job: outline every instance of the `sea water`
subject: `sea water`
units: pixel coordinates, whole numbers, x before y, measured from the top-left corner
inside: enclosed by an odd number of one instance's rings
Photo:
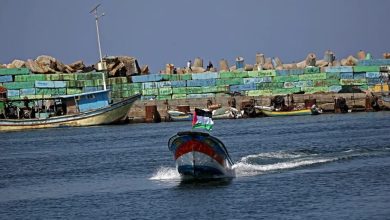
[[[215,121],[214,130],[210,133],[224,142],[235,164],[236,178],[230,180],[202,182],[182,182],[175,168],[173,157],[167,146],[168,139],[177,132],[191,129],[190,122],[87,127],[83,128],[64,128],[0,133],[0,219],[212,219],[390,219],[390,112],[371,113],[325,114],[316,116],[306,116],[225,120]]]

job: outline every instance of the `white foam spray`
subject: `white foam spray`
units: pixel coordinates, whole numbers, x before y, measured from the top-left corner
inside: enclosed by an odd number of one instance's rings
[[[150,179],[153,180],[176,180],[180,179],[180,175],[176,169],[177,168],[167,167],[161,167],[157,169],[157,170]]]
[[[270,172],[275,171],[290,169],[305,166],[319,164],[334,161],[339,159],[337,158],[316,158],[314,154],[310,156],[308,155],[291,154],[284,152],[273,152],[269,153],[264,153],[246,156],[241,158],[242,159],[233,166],[234,170],[235,169],[237,177],[244,176],[252,176],[259,175]],[[284,159],[284,161],[272,163],[273,164],[256,164],[248,161],[255,160],[260,160],[263,158],[267,158]],[[286,162],[285,159],[289,159]]]

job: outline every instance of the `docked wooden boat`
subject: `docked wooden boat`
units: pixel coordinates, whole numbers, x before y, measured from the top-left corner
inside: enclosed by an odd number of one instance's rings
[[[202,179],[225,178],[231,178],[235,177],[235,171],[233,168],[233,163],[223,143],[218,139],[207,133],[187,131],[188,132],[179,132],[170,138],[168,144],[169,150],[173,153],[177,169],[183,179]]]
[[[167,113],[169,117],[170,120],[173,121],[191,121],[193,117],[192,113],[189,112],[187,113],[175,110],[168,110]]]
[[[6,107],[4,117],[0,121],[0,131],[6,131],[56,127],[69,126],[87,126],[111,124],[125,119],[131,106],[140,96],[139,94],[130,97],[121,101],[111,104],[109,102],[109,90],[98,91],[71,95],[67,95],[41,99],[26,99],[20,100],[4,101]],[[12,102],[18,102],[16,101],[24,102],[25,107],[18,107],[12,106]]]
[[[312,115],[313,113],[311,109],[294,110],[288,111],[280,111],[270,110],[262,109],[263,114],[267,116],[273,117],[282,116],[297,116],[308,115]]]
[[[237,108],[229,107],[223,107],[216,109],[212,111],[212,118],[215,119],[234,119],[241,118],[242,116],[241,112],[236,109]]]

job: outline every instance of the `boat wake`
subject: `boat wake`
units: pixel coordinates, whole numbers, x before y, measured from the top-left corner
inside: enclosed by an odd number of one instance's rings
[[[381,156],[390,154],[390,148],[375,149],[357,148],[345,149],[338,151],[328,151],[313,149],[303,149],[292,151],[284,151],[268,152],[248,155],[243,157],[233,165],[233,169],[235,169],[236,177],[254,176],[259,175],[276,172],[280,172],[284,170],[298,169],[310,166],[314,166],[344,160],[350,160],[356,158]],[[159,167],[150,179],[163,181],[180,180],[180,175],[175,167]]]
[[[362,148],[358,149],[347,149],[337,152],[330,152],[306,149],[289,152],[285,151],[269,152],[250,155],[242,157],[239,161],[234,164],[233,168],[235,169],[237,177],[244,176],[252,176],[275,172],[279,172],[283,170],[297,169],[302,167],[313,166],[343,160],[347,160],[360,157],[379,156],[385,154],[389,154],[390,152],[388,148],[375,150]]]

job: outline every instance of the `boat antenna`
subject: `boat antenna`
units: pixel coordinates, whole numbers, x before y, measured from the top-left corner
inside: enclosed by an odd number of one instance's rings
[[[99,4],[93,8],[89,13],[94,15],[95,19],[96,27],[97,38],[98,46],[99,51],[100,65],[102,65],[102,68],[99,68],[99,64],[98,66],[98,70],[100,69],[105,69],[104,64],[103,66],[103,61],[101,49],[100,37],[99,30],[99,26],[98,22],[99,18],[105,16],[105,13],[103,13],[99,15],[97,9],[98,11],[98,7],[102,4]],[[105,74],[103,71],[103,85],[105,91],[106,89]]]

